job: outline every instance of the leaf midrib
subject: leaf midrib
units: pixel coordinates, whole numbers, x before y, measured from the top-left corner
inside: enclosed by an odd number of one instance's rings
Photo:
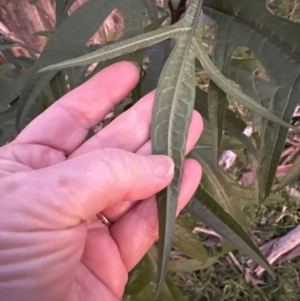
[[[173,38],[176,34],[190,31],[192,29],[189,27],[184,27],[182,22],[181,22],[169,27],[156,30],[156,34],[153,34],[153,32],[142,34],[147,36],[142,39],[139,39],[139,35],[133,38],[128,39],[124,41],[124,45],[118,46],[117,51],[119,52],[121,50],[143,44],[142,47],[137,48],[136,50],[151,46],[164,40],[169,38]],[[61,63],[53,64],[47,67],[41,69],[39,72],[49,71],[61,68],[67,68],[73,66],[78,66],[81,64],[89,64],[83,61],[87,60],[95,62],[99,62],[103,60],[98,58],[99,56],[103,56],[108,53],[116,51],[114,48],[106,52],[101,53],[102,49],[99,50],[94,52],[86,55],[81,56],[78,58],[71,59]],[[115,44],[110,45],[115,47]],[[155,42],[151,42],[152,39]],[[105,47],[110,47],[109,45]]]
[[[202,4],[203,0],[201,0],[199,4],[198,5],[197,10],[195,14],[191,28],[190,34],[189,34],[186,48],[180,69],[179,76],[178,74],[178,79],[181,79],[184,74],[184,71],[186,66],[185,62],[186,62],[190,53],[194,35],[196,30],[197,25],[202,9]],[[170,114],[171,119],[170,119],[168,131],[168,144],[169,148],[168,150],[168,154],[171,155],[172,149],[171,150],[172,141],[171,141],[173,129],[174,129],[174,124],[176,116],[175,111],[178,106],[178,98],[177,96],[181,82],[181,80],[180,80],[176,82],[178,83],[175,88],[174,96],[175,100],[172,104]],[[177,37],[176,42],[178,42],[178,38]]]

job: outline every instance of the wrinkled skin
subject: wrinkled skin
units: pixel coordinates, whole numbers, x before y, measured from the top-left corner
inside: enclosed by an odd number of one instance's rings
[[[89,140],[83,143],[88,131],[110,112],[112,108],[126,96],[137,84],[139,73],[135,66],[128,62],[121,62],[107,68],[81,86],[67,94],[27,126],[12,143],[0,148],[0,213],[0,295],[2,301],[25,300],[57,300],[112,301],[121,299],[127,279],[127,274],[140,260],[157,238],[158,223],[156,202],[153,195],[168,185],[173,177],[173,161],[168,157],[151,155],[150,134],[150,123],[155,91],[149,94]],[[191,197],[199,183],[202,170],[196,161],[189,159],[185,163],[178,212],[182,209]],[[187,151],[191,149],[199,138],[202,128],[202,121],[198,113],[194,112],[187,143]],[[101,210],[114,224],[109,228],[94,216]]]

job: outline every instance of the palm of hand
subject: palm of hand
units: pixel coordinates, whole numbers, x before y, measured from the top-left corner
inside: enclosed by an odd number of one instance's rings
[[[164,169],[159,177],[153,176],[152,161],[147,159],[150,152],[149,129],[154,93],[149,94],[137,104],[88,141],[82,144],[88,130],[109,112],[115,104],[125,97],[138,81],[138,72],[131,63],[122,62],[104,70],[87,83],[66,95],[43,114],[33,121],[13,142],[0,149],[0,194],[3,196],[0,205],[2,216],[0,220],[0,291],[5,300],[120,300],[127,280],[127,273],[134,267],[157,238],[157,214],[154,194],[170,183],[173,174],[166,175],[168,167],[163,161]],[[190,198],[198,184],[201,172],[198,164],[192,160],[186,160],[180,199],[180,210]],[[202,125],[200,117],[195,112],[190,129],[187,149],[191,149],[199,137]],[[109,229],[94,217],[100,210],[115,224]],[[146,201],[132,203],[142,198]],[[115,82],[121,83],[116,88]]]

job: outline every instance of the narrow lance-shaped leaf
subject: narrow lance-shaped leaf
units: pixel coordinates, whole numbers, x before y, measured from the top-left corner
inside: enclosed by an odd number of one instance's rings
[[[155,275],[154,274],[156,271],[156,267],[155,263],[150,257],[151,253],[147,253],[130,274],[129,280],[125,288],[125,294],[128,295],[135,295],[137,294],[145,288],[153,279]],[[152,290],[152,294],[153,296],[153,292]]]
[[[145,26],[144,29],[145,32],[150,32],[154,30],[155,30],[161,26],[163,22],[167,19],[167,16],[166,15],[161,17],[160,18],[153,22]]]
[[[147,14],[151,22],[156,21],[158,18],[158,13],[156,0],[143,0],[144,4],[146,8]]]
[[[142,94],[144,95],[155,89],[157,86],[159,77],[161,73],[164,63],[164,41],[161,42],[145,50],[145,54],[149,57],[149,65],[146,71],[145,77],[144,77],[142,85]]]
[[[201,137],[196,146],[191,153],[192,157],[198,161],[202,165],[203,174],[201,182],[202,187],[212,195],[214,199],[218,201],[220,205],[236,219],[245,222],[245,218],[242,209],[241,202],[237,193],[234,183],[228,174],[223,171],[218,165],[214,164],[212,154],[213,145],[211,141],[212,136],[211,131],[207,129],[205,121],[204,124],[204,130]]]
[[[247,95],[237,88],[225,77],[222,74],[217,68],[211,61],[204,48],[202,42],[201,34],[198,34],[198,38],[193,40],[193,44],[195,47],[197,54],[196,56],[211,79],[227,94],[232,97],[238,102],[243,105],[250,110],[251,110],[275,123],[279,124],[287,128],[292,128],[298,132],[300,131],[300,129],[291,125],[285,121],[282,120],[273,114],[269,112],[266,108],[260,105]]]
[[[224,127],[224,122],[227,104],[226,94],[211,80],[209,84],[208,95],[208,106],[209,120],[211,124],[214,129],[213,133],[214,143],[214,160],[215,164],[218,164],[220,154]]]
[[[288,123],[292,116],[295,106],[299,103],[298,96],[299,92],[300,48],[297,38],[300,33],[300,24],[287,19],[278,17],[270,12],[263,1],[257,0],[248,1],[244,0],[210,0],[205,2],[204,12],[216,23],[215,42],[218,48],[219,57],[222,57],[227,48],[248,47],[257,58],[259,63],[263,66],[270,81],[241,72],[230,72],[230,78],[240,85],[245,93],[253,98],[268,109],[279,118]],[[257,144],[260,149],[260,156],[258,162],[253,162],[254,177],[259,199],[263,199],[267,197],[272,187],[288,131],[285,127],[281,127],[270,121],[260,118],[253,113],[253,127]],[[254,71],[256,63],[248,69]],[[228,39],[224,39],[224,34],[230,35]],[[222,28],[226,27],[225,34]],[[239,65],[240,70],[245,68]]]
[[[19,97],[24,85],[27,78],[27,74],[25,73],[23,74],[19,74],[14,80],[8,79],[10,80],[6,82],[3,78],[0,77],[0,83],[1,87],[0,92],[0,107],[5,106],[9,104],[18,97]],[[2,84],[5,82],[5,85]]]
[[[154,105],[151,131],[152,149],[154,154],[165,154],[170,156],[175,161],[175,173],[172,181],[168,188],[158,195],[159,236],[158,270],[157,295],[161,290],[167,269],[168,260],[172,245],[171,244],[174,228],[177,206],[181,180],[187,133],[191,118],[191,114],[194,107],[195,91],[195,58],[192,49],[192,39],[197,26],[201,11],[201,4],[197,1],[193,1],[188,8],[183,19],[186,23],[186,27],[190,26],[192,28],[189,34],[181,35],[176,39],[175,47],[167,61],[160,77]]]
[[[70,16],[64,21],[48,40],[43,52],[39,58],[36,61],[28,75],[28,78],[25,85],[18,102],[18,106],[17,123],[19,128],[24,127],[26,117],[32,105],[37,101],[37,97],[53,77],[57,71],[44,74],[37,74],[38,70],[47,65],[78,56],[86,53],[87,49],[86,44],[92,35],[96,32],[107,16],[120,2],[116,0],[91,0],[81,5],[71,16]]]
[[[287,129],[277,125],[273,125],[266,119],[264,123],[265,129],[261,136],[261,154],[259,163],[255,169],[255,182],[258,192],[258,197],[262,202],[270,193],[276,173],[277,167],[280,160],[282,151],[284,147],[287,134]],[[298,102],[300,90],[300,68],[299,72],[290,88],[282,87],[278,88],[272,101],[272,105],[277,111],[283,119],[288,120],[290,119],[293,113],[294,109]],[[286,100],[284,97],[288,91]]]
[[[226,93],[221,89],[211,80],[210,80],[208,92],[208,104],[209,120],[211,125],[214,130],[212,133],[213,137],[214,149],[214,158],[215,164],[218,164],[221,150],[222,138],[223,136],[226,111],[228,103]],[[229,46],[223,49],[221,56],[218,50],[218,43],[214,43],[211,59],[214,65],[220,70],[223,75],[228,76],[230,64],[230,55],[233,51],[233,47]],[[227,40],[229,34],[227,28],[227,24],[223,24],[222,31],[223,29],[223,39]],[[201,30],[200,28],[199,34],[201,34]]]
[[[123,0],[123,8],[125,19],[125,25],[126,23],[125,32],[125,38],[131,38],[143,33],[144,32],[143,25],[143,5],[141,1],[129,0]],[[128,55],[128,60],[133,61],[141,68],[140,75],[142,75],[143,55],[143,50],[138,50]],[[131,95],[134,102],[138,101],[141,97],[141,82],[140,80],[133,90]]]
[[[175,228],[173,242],[173,248],[182,253],[190,257],[191,258],[196,259],[201,262],[204,263],[207,261],[208,257],[207,253],[203,245],[194,233],[193,233],[183,225],[179,223],[176,223]]]
[[[130,296],[130,300],[139,301],[146,301],[144,300],[151,301],[156,301],[153,292],[153,288],[151,284],[149,284],[146,286],[140,291],[137,294],[133,295]]]
[[[171,26],[158,29],[154,31],[139,35],[139,36],[115,43],[112,44],[95,51],[92,53],[78,57],[78,58],[68,60],[42,68],[39,72],[49,71],[54,70],[58,70],[69,67],[84,65],[102,61],[106,60],[144,48],[148,47],[160,42],[169,38],[176,37],[177,34],[188,32],[190,31],[190,27],[182,27],[180,22]]]
[[[190,201],[186,208],[188,212],[195,216],[207,224],[211,228],[234,245],[241,251],[252,259],[258,263],[268,271],[270,275],[274,277],[274,273],[270,265],[260,250],[255,244],[250,237],[244,230],[209,194],[207,194],[204,190],[200,189],[198,191],[198,196],[201,201],[194,198]]]
[[[246,125],[240,118],[235,115],[235,113],[228,109],[226,109],[225,122],[224,126],[225,130],[230,136],[234,137],[240,141],[246,149],[247,149],[253,154],[255,158],[259,158],[259,153],[251,141],[249,137],[248,137],[242,133],[246,126]],[[196,90],[196,94],[195,109],[201,114],[203,118],[208,120],[208,96],[206,92],[197,88]],[[222,147],[224,143],[223,140]]]
[[[32,57],[36,57],[36,53],[40,53],[37,50],[31,47],[14,40],[2,34],[0,36],[0,51],[3,51],[12,47],[18,46],[16,47],[21,47],[25,48],[29,52]]]
[[[52,91],[52,93],[55,99],[59,99],[68,92],[67,91],[67,90],[65,78],[65,73],[64,71],[60,71],[54,76],[50,82],[50,87]]]
[[[176,38],[181,34],[186,33],[190,31],[190,27],[186,25],[181,21],[171,26],[162,28],[152,32],[143,34],[133,38],[104,47],[92,53],[73,59],[68,60],[60,63],[54,64],[44,68],[41,68],[40,72],[44,71],[57,70],[68,67],[83,65],[110,59],[139,49],[148,47],[169,38]],[[266,118],[276,123],[288,128],[292,128],[298,132],[298,128],[292,126],[287,122],[282,120],[270,112],[264,107],[255,102],[241,91],[232,85],[230,81],[225,78],[210,60],[203,47],[201,35],[201,30],[199,30],[198,37],[193,40],[193,45],[196,49],[197,57],[212,80],[227,94],[235,99],[249,109]]]
[[[166,280],[163,287],[161,295],[159,299],[161,301],[186,301],[188,300],[188,296],[183,294],[179,288],[170,278],[171,277],[166,277]]]
[[[250,138],[244,134],[241,130],[236,127],[234,123],[235,119],[226,118],[226,123],[225,121],[224,129],[230,136],[234,137],[240,141],[246,149],[250,151],[256,160],[259,160],[259,156],[260,156],[259,152],[255,146],[253,144]],[[230,116],[234,115],[235,114],[230,114]]]
[[[244,252],[249,256],[255,257],[257,261],[261,255],[258,249],[248,236],[245,232],[242,227],[248,227],[247,220],[243,211],[244,206],[250,207],[254,205],[255,196],[255,192],[251,189],[241,186],[234,182],[232,178],[220,168],[213,163],[213,159],[211,155],[213,145],[212,142],[212,136],[207,128],[206,120],[204,120],[204,131],[196,146],[191,153],[192,157],[202,164],[203,172],[203,176],[201,182],[201,186],[198,188],[196,197],[200,199],[200,204],[195,198],[195,205],[193,202],[188,205],[189,210],[192,210],[194,215],[204,221],[217,232],[226,238],[233,244]],[[259,264],[266,264],[263,257],[261,257]],[[190,207],[193,203],[193,208]]]
[[[68,16],[68,11],[73,4],[76,0],[56,0],[56,6],[55,4],[56,12],[56,27],[58,27]]]
[[[191,272],[202,269],[206,269],[213,265],[213,264],[218,262],[218,258],[216,257],[209,257],[207,261],[207,262],[204,263],[194,259],[176,260],[171,260],[169,265],[169,269],[171,272],[180,273],[184,273]],[[223,252],[219,255],[225,255],[226,253],[227,252]],[[230,243],[231,247],[230,252],[233,248],[233,247]],[[224,250],[227,251],[227,250],[228,249]]]
[[[157,248],[154,244],[147,253],[142,260],[134,269],[134,270],[130,272],[131,276],[127,285],[126,284],[125,293],[130,295],[130,300],[139,301],[149,300],[150,301],[156,301],[153,289],[153,286],[151,282],[145,285],[145,280],[140,281],[140,277],[144,277],[145,270],[149,274],[145,277],[147,282],[150,277],[150,280],[154,280],[157,272]],[[132,285],[133,283],[133,287],[129,287]],[[137,273],[135,276],[135,271]]]

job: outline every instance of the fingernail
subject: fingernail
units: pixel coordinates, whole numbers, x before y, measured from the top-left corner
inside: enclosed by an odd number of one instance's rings
[[[164,155],[155,155],[150,157],[154,168],[154,172],[157,176],[162,177],[168,177],[174,173],[174,164],[173,160],[169,157]]]

